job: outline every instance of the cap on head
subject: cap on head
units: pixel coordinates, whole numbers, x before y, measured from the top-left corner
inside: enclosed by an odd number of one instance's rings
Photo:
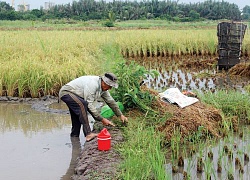
[[[112,73],[106,73],[102,76],[102,80],[108,85],[115,88],[118,88],[118,80],[116,76]]]

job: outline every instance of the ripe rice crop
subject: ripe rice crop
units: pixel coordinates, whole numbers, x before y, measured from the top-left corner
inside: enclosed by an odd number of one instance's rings
[[[117,60],[121,56],[128,58],[164,57],[199,56],[206,57],[217,56],[217,37],[216,30],[211,29],[201,30],[177,30],[155,29],[133,29],[131,30],[95,30],[77,31],[69,30],[65,31],[59,30],[50,31],[24,30],[0,31],[0,95],[25,97],[29,96],[33,97],[37,97],[45,95],[57,95],[58,91],[63,84],[75,78],[85,74],[100,74],[111,69]],[[250,37],[247,30],[244,38],[242,51],[244,56],[249,56],[250,50]]]

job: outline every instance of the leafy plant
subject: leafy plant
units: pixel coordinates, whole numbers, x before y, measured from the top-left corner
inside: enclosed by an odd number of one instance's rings
[[[111,90],[114,91],[113,96],[114,97],[116,101],[121,101],[124,105],[125,107],[130,108],[138,107],[140,109],[145,112],[154,112],[151,107],[150,107],[154,98],[148,91],[142,91],[141,89],[141,85],[142,81],[146,78],[147,75],[151,75],[153,77],[157,76],[158,72],[154,70],[149,71],[149,70],[144,69],[146,68],[142,66],[137,64],[133,61],[131,61],[131,62],[127,64],[123,62],[122,63],[118,63],[116,68],[114,71],[117,76],[118,76],[119,81],[119,85],[118,89]]]
[[[105,21],[103,25],[106,27],[114,27],[115,25],[113,24],[115,23],[109,20],[107,21]]]

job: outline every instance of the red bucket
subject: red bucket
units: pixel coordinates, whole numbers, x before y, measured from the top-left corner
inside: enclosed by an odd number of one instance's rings
[[[110,134],[105,127],[98,135],[97,137],[98,143],[98,150],[105,151],[109,150],[111,147],[111,138]]]

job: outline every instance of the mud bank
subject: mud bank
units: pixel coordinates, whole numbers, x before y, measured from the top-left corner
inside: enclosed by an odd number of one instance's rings
[[[81,155],[77,161],[77,165],[75,169],[75,173],[72,177],[73,180],[88,180],[92,179],[99,180],[110,179],[114,180],[117,178],[120,171],[119,166],[122,160],[119,154],[119,153],[114,147],[123,141],[123,137],[121,132],[118,128],[110,127],[106,127],[110,133],[111,135],[111,149],[107,151],[102,151],[98,150],[98,144],[97,139],[94,140],[90,142],[86,142],[82,151]],[[94,126],[98,126],[97,129],[94,129],[94,132],[98,133],[103,127],[98,121]]]

